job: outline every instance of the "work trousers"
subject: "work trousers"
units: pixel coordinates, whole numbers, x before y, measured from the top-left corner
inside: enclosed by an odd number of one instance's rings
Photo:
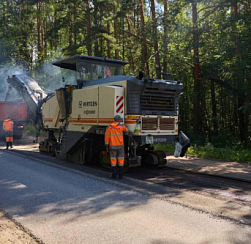
[[[117,161],[119,166],[124,166],[124,146],[118,149],[110,149],[110,153],[111,165],[112,167],[117,166]]]
[[[13,131],[7,131],[5,132],[6,142],[13,142]]]

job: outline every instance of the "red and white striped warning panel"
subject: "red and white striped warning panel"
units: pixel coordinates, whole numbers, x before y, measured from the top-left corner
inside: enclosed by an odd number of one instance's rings
[[[116,96],[116,113],[123,113],[124,111],[124,97],[122,96]]]

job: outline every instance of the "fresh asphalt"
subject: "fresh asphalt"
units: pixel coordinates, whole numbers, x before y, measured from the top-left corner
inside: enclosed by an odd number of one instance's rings
[[[250,243],[251,235],[251,230],[250,226],[238,224],[232,221],[201,211],[197,211],[153,195],[153,188],[159,191],[166,191],[181,198],[183,194],[172,188],[159,186],[155,184],[135,179],[111,180],[108,172],[86,167],[82,170],[69,168],[62,164],[68,162],[61,162],[59,167],[55,164],[51,164],[47,157],[33,157],[22,156],[1,149],[0,154],[0,204],[12,217],[45,243],[157,243],[175,243],[179,244],[192,243],[239,243]],[[77,167],[83,168],[83,166],[75,165]],[[53,161],[58,161],[52,158]]]

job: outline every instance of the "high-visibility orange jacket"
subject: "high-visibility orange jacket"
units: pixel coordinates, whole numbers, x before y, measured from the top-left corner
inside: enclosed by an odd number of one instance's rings
[[[13,121],[10,120],[12,119],[8,119],[4,120],[3,124],[3,128],[6,132],[9,131],[13,131]]]
[[[123,132],[128,132],[128,128],[124,125],[122,125],[118,122],[114,122],[106,129],[105,136],[105,143],[107,147],[109,145],[111,149],[118,149],[124,146],[123,138]]]

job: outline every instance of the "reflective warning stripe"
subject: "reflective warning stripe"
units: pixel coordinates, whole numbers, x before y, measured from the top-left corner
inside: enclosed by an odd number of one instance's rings
[[[68,121],[71,123],[80,123],[95,124],[99,123],[100,124],[110,124],[115,121],[114,120],[113,118],[103,118],[99,119],[95,118],[82,118],[84,119],[76,118],[72,118]]]
[[[13,137],[6,137],[6,142],[13,142]]]
[[[123,113],[124,111],[124,97],[122,96],[116,96],[116,113]]]
[[[111,134],[110,137],[119,136],[123,136],[123,134]]]

